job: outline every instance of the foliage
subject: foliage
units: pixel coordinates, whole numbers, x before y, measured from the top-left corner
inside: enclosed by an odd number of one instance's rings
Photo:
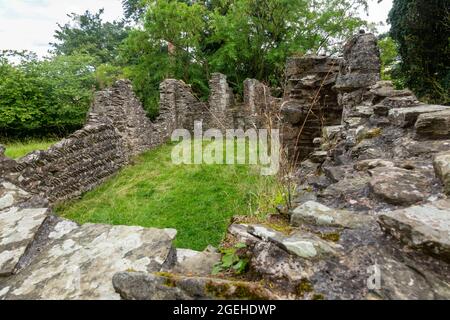
[[[54,36],[57,42],[51,44],[54,49],[54,54],[67,56],[77,54],[84,54],[94,57],[98,60],[96,64],[109,63],[113,63],[117,60],[118,47],[127,36],[129,30],[123,21],[103,22],[101,17],[104,12],[103,8],[99,12],[94,14],[87,10],[82,16],[74,13],[68,15],[71,21],[63,25],[59,24]]]
[[[162,228],[174,228],[179,231],[175,243],[176,247],[203,250],[209,244],[218,246],[224,237],[231,218],[235,215],[249,215],[259,211],[262,216],[259,201],[276,197],[278,191],[275,177],[263,177],[257,168],[245,165],[174,165],[171,160],[172,146],[169,144],[148,152],[136,159],[135,165],[125,168],[113,178],[94,190],[83,195],[81,199],[61,206],[55,211],[62,216],[80,223],[104,223],[116,225],[126,225]],[[274,206],[272,206],[267,213],[273,213]],[[264,192],[264,199],[258,195]]]
[[[5,145],[6,149],[5,155],[13,159],[18,159],[34,151],[39,150],[46,150],[58,141],[54,139],[29,139],[24,141],[14,141],[10,142],[6,141],[6,143],[3,141],[0,143]]]
[[[77,129],[83,124],[92,96],[96,83],[92,69],[93,57],[80,54],[69,56],[58,56],[52,59],[37,60],[35,56],[23,53],[5,52],[0,57],[0,132],[2,136],[19,136],[46,135],[51,134],[62,135]],[[13,65],[7,58],[18,56],[22,58],[18,65]]]
[[[348,36],[366,23],[355,15],[355,11],[361,6],[366,6],[366,0],[351,1],[347,0],[318,1],[306,0],[236,0],[194,1],[157,0],[138,3],[145,5],[146,13],[141,17],[142,27],[134,30],[121,48],[121,63],[126,66],[125,74],[133,80],[135,89],[149,111],[154,115],[157,110],[158,90],[159,84],[165,76],[180,79],[192,85],[195,93],[200,97],[206,99],[208,95],[208,77],[213,72],[221,72],[227,75],[230,82],[237,93],[242,93],[242,82],[247,78],[255,78],[275,86],[281,86],[286,58],[293,54],[304,54],[310,52],[333,53]],[[123,1],[130,5],[138,1]]]
[[[418,97],[429,102],[450,104],[450,44],[449,39],[450,29],[449,20],[450,8],[448,0],[394,0],[393,7],[389,15],[389,20],[391,24],[391,37],[397,42],[401,61],[400,68],[405,81],[405,85],[414,91]]]
[[[399,59],[396,44],[392,38],[388,36],[384,35],[379,38],[378,44],[380,49],[381,57],[381,63],[382,67],[381,71],[382,79],[385,80],[392,80],[392,73],[396,67]]]
[[[246,249],[248,247],[242,243],[237,243],[234,247],[228,248],[222,248],[219,250],[222,255],[221,261],[217,263],[214,267],[212,271],[212,275],[216,275],[225,271],[230,271],[237,275],[244,273],[247,269],[249,260],[245,256],[243,257],[241,253],[242,249]]]

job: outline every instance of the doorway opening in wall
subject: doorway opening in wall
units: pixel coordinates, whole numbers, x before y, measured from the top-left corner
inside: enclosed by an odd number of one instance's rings
[[[177,229],[178,233],[174,245],[179,248],[202,250],[209,245],[218,246],[222,240],[233,216],[245,216],[253,221],[264,220],[269,213],[274,213],[276,206],[283,203],[283,191],[275,176],[261,176],[259,168],[248,165],[177,165],[172,162],[171,155],[174,144],[166,144],[143,154],[135,159],[134,164],[124,168],[116,175],[99,187],[85,194],[79,199],[59,205],[54,209],[60,216],[81,223],[96,223]]]

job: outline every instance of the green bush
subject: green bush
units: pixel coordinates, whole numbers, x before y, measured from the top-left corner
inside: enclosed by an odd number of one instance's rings
[[[64,135],[79,128],[83,125],[96,85],[96,81],[92,66],[93,58],[85,55],[59,56],[52,59],[39,60],[34,57],[29,56],[14,65],[7,60],[4,54],[0,59],[0,132],[1,136],[14,137],[58,135]]]

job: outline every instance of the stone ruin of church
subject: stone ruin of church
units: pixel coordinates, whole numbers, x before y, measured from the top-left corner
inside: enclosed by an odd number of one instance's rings
[[[160,86],[160,116],[154,121],[149,121],[128,80],[119,81],[111,88],[97,93],[84,127],[45,151],[36,151],[16,161],[4,156],[4,147],[0,149],[0,299],[256,299],[450,299],[450,124],[450,107],[421,104],[410,90],[396,90],[390,82],[380,81],[380,60],[376,37],[371,34],[360,34],[353,37],[344,48],[343,58],[310,55],[289,58],[286,68],[286,87],[282,97],[276,97],[273,89],[254,79],[245,80],[243,102],[238,102],[223,74],[212,74],[210,82],[211,93],[208,103],[198,100],[188,85],[179,80],[167,79]],[[240,281],[211,277],[210,270],[221,257],[212,247],[200,252],[173,248],[176,230],[90,224],[82,225],[54,216],[51,207],[56,203],[73,199],[101,184],[130,162],[134,156],[168,141],[173,130],[179,128],[193,129],[194,121],[203,121],[203,128],[260,128],[272,123],[281,131],[283,145],[299,168],[296,177],[297,187],[293,209],[279,213],[291,222],[290,232],[275,231],[266,225],[231,224],[227,236],[248,245],[252,279]],[[367,279],[377,267],[382,277],[380,286],[371,286]]]

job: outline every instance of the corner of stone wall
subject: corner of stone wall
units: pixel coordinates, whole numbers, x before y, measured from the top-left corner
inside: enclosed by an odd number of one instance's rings
[[[380,52],[377,39],[375,35],[370,33],[361,33],[351,38],[344,47],[344,60],[341,65],[334,89],[339,93],[339,103],[343,109],[343,115],[342,120],[344,122],[353,109],[363,102],[364,95],[369,91],[370,87],[374,85],[381,80],[381,65]]]

